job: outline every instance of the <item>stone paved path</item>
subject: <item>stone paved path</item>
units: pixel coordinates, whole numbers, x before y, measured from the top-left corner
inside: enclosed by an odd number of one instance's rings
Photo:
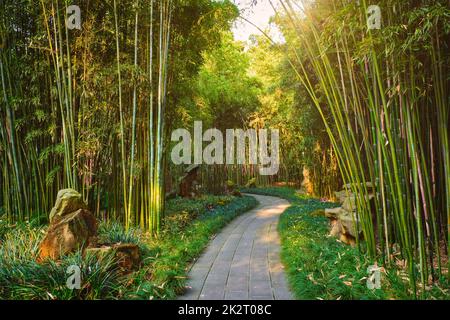
[[[250,195],[255,197],[260,203],[256,208],[238,217],[223,229],[210,243],[206,250],[193,266],[189,274],[188,287],[186,294],[180,299],[193,300],[202,299],[217,300],[243,300],[248,299],[255,300],[259,299],[270,300],[274,299],[281,300],[288,300],[292,299],[285,276],[283,266],[280,261],[280,241],[277,229],[279,215],[289,206],[288,202],[280,198],[256,195]]]

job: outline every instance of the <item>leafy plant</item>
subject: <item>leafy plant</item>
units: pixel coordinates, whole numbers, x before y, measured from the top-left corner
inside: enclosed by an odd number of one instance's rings
[[[281,236],[282,254],[282,259],[287,269],[289,282],[294,293],[298,299],[322,300],[349,299],[415,299],[414,288],[410,285],[408,270],[403,267],[383,265],[382,259],[375,260],[366,255],[360,253],[357,248],[342,243],[335,238],[328,236],[329,230],[329,224],[325,217],[312,214],[317,210],[338,206],[338,204],[326,202],[296,193],[295,189],[274,187],[266,188],[247,189],[245,192],[282,197],[290,201],[292,205],[280,216],[279,231]],[[450,298],[447,279],[442,279],[429,286],[419,295],[424,299],[446,299]],[[373,264],[383,268],[381,274],[381,289],[370,290],[366,284],[368,275],[367,268]]]

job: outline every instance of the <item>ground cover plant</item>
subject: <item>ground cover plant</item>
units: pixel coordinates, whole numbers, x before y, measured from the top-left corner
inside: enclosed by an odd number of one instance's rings
[[[284,260],[288,267],[292,286],[298,298],[324,299],[447,299],[450,276],[450,93],[450,6],[446,0],[0,0],[0,297],[31,299],[171,299],[182,293],[188,266],[207,244],[209,238],[236,215],[254,205],[254,199],[240,196],[239,188],[284,197],[293,204],[280,220]],[[88,241],[98,254],[119,244],[139,249],[144,259],[131,275],[122,275],[111,253],[101,260],[75,250]],[[339,240],[356,246],[346,246],[327,235],[329,227],[319,210],[335,204],[317,199],[340,201],[333,223],[352,220],[356,228],[341,229]],[[65,268],[73,264],[83,265],[84,288],[72,292],[64,286]],[[383,289],[372,291],[365,286],[368,266],[383,268]],[[303,191],[301,196],[288,189],[274,186],[287,186]]]
[[[153,238],[136,228],[126,230],[121,224],[105,222],[99,225],[99,237],[106,242],[115,242],[134,243],[139,245],[142,255],[142,266],[137,272],[124,275],[119,272],[116,260],[112,254],[99,260],[97,256],[89,255],[83,256],[80,251],[64,257],[61,261],[48,261],[44,263],[36,263],[38,244],[44,234],[45,227],[28,223],[10,226],[3,219],[0,225],[3,232],[0,239],[0,299],[7,299],[144,299],[172,299],[183,292],[189,265],[203,250],[213,235],[236,216],[256,206],[256,200],[252,197],[206,196],[196,200],[174,199],[168,203],[167,222],[158,238]],[[81,266],[83,285],[79,290],[69,289],[66,285],[67,277],[66,270],[71,265]]]
[[[282,242],[282,259],[286,266],[290,285],[298,299],[402,299],[410,299],[414,296],[404,263],[398,259],[397,264],[383,265],[381,260],[376,261],[363,254],[359,253],[358,249],[342,243],[335,238],[329,236],[329,220],[322,215],[316,214],[321,210],[338,206],[336,203],[323,201],[319,199],[297,193],[295,189],[279,187],[244,189],[245,191],[257,194],[277,196],[289,200],[292,205],[280,216],[279,230]],[[440,281],[426,287],[425,291],[420,293],[424,299],[450,299],[449,281],[443,276]],[[367,288],[368,267],[376,263],[382,268],[381,289],[371,289]]]

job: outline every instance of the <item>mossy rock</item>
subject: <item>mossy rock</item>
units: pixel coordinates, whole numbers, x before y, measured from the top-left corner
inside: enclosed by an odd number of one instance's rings
[[[334,192],[336,197],[340,203],[342,203],[344,202],[346,198],[353,196],[354,196],[352,192],[348,190],[340,190],[342,191],[338,191]]]
[[[351,211],[349,212],[355,211],[357,207],[356,202],[356,196],[352,195],[354,196],[345,197],[343,202],[342,203],[342,208],[347,211]]]
[[[352,196],[344,197],[342,203],[342,208],[347,211],[352,212],[357,210],[357,199],[355,195],[350,195]],[[369,203],[376,197],[372,194],[370,194],[363,197],[361,196],[360,198]],[[375,205],[372,202],[371,207],[372,205],[372,209]]]
[[[49,227],[44,238],[39,246],[39,256],[38,261],[43,261],[49,258],[55,260],[66,254],[83,248],[87,246],[92,238],[97,234],[97,223],[94,216],[89,211],[81,209],[68,214],[60,218],[56,217]]]
[[[352,188],[356,188],[361,187],[359,188],[364,188],[364,184],[366,188],[366,189],[371,190],[375,189],[374,188],[374,184],[373,186],[372,182],[363,182],[359,184],[357,183],[351,183],[345,184],[341,187],[346,190],[351,190]]]
[[[343,210],[341,214],[339,216],[339,220],[344,228],[345,234],[350,235],[355,238],[359,235],[359,229],[358,231],[356,222],[357,218],[356,213]]]
[[[325,214],[326,217],[332,219],[338,219],[341,214],[346,212],[345,211],[342,207],[341,207],[338,207],[334,208],[327,208],[324,210]]]
[[[86,203],[84,202],[80,193],[73,189],[63,189],[58,192],[57,197],[55,204],[50,213],[49,219],[51,223],[56,217],[61,218],[66,215],[81,209],[88,210]]]

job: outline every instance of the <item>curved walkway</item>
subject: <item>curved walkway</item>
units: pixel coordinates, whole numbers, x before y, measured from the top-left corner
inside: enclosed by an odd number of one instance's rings
[[[195,263],[190,271],[186,294],[179,298],[189,300],[205,299],[214,300],[243,300],[248,299],[255,300],[259,299],[270,300],[288,300],[292,299],[285,276],[283,266],[280,261],[280,241],[277,229],[279,215],[289,206],[288,201],[274,197],[250,194],[260,202],[257,207],[238,217],[223,229],[211,242],[203,254]]]

